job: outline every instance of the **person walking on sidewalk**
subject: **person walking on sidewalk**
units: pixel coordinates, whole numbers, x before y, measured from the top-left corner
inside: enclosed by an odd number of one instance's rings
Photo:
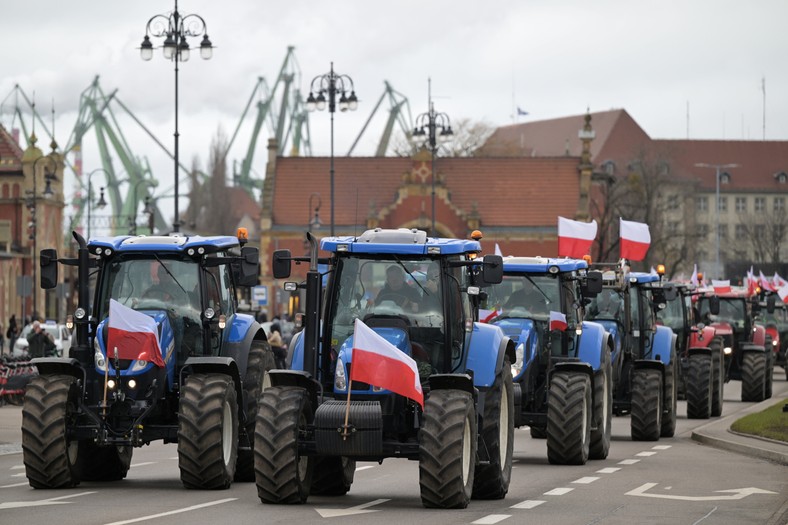
[[[36,320],[33,323],[33,328],[31,332],[27,337],[28,343],[29,343],[28,352],[30,358],[45,357],[49,357],[56,354],[56,345],[47,332],[42,329],[40,322]]]
[[[16,319],[15,314],[12,314],[9,320],[6,336],[9,342],[9,353],[13,352],[14,345],[19,333]]]

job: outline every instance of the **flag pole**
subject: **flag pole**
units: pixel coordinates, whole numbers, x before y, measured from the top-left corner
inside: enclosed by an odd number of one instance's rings
[[[348,428],[350,405],[350,401],[352,385],[352,378],[349,378],[347,399],[346,406],[346,410],[342,434],[343,441],[349,437],[349,426]]]

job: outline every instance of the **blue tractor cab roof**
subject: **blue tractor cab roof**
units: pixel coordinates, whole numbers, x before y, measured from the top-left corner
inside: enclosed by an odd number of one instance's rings
[[[570,272],[582,269],[587,269],[588,265],[586,261],[577,259],[559,258],[529,257],[516,257],[511,256],[503,258],[504,273],[549,273]],[[556,270],[551,268],[558,268]]]
[[[660,280],[659,276],[656,274],[641,272],[629,272],[628,277],[630,283],[644,284],[648,283],[657,282]]]
[[[330,252],[343,252],[365,254],[436,255],[459,254],[482,251],[479,241],[447,238],[429,238],[423,230],[401,228],[397,229],[385,229],[377,228],[373,230],[367,230],[361,236],[328,237],[321,239],[321,249]]]
[[[204,253],[213,253],[240,247],[238,238],[231,236],[215,236],[205,237],[196,235],[192,236],[127,236],[103,237],[91,238],[88,243],[88,250],[99,255],[108,249],[118,252],[155,252],[188,253],[189,249],[198,250],[202,247]]]

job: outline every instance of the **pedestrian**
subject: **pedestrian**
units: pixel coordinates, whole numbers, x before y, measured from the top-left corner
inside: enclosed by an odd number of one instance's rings
[[[42,329],[41,324],[38,320],[34,321],[31,333],[27,336],[28,344],[28,353],[30,358],[45,357],[56,355],[56,346],[49,334]]]
[[[12,314],[9,320],[8,327],[6,333],[6,337],[9,342],[9,352],[12,353],[13,351],[14,345],[19,333],[16,319],[15,314]]]
[[[274,354],[276,363],[278,368],[285,368],[286,353],[287,353],[282,337],[280,324],[278,322],[274,322],[270,327],[270,334],[268,338],[268,341]]]

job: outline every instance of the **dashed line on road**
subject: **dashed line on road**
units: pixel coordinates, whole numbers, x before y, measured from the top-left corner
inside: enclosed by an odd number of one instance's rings
[[[673,446],[669,445],[658,445],[651,448],[654,450],[666,450],[671,448]]]
[[[622,469],[615,467],[607,467],[596,471],[597,473],[606,474],[614,473]]]
[[[636,456],[643,457],[649,457],[657,454],[657,452],[649,451],[645,451],[635,454]]]
[[[641,461],[638,459],[627,459],[619,462],[618,464],[625,465],[632,465],[637,463]]]
[[[144,516],[127,520],[108,523],[107,525],[124,525],[158,518],[195,510],[221,504],[228,502],[237,500],[239,498],[227,498],[225,499],[217,500],[179,509],[152,515]]]
[[[493,514],[484,517],[472,522],[473,525],[493,525],[502,521],[512,516],[510,515]]]
[[[566,494],[574,490],[574,488],[562,487],[558,487],[560,488],[556,488],[544,493],[544,495],[556,495],[558,496]]]
[[[130,467],[133,468],[150,465],[158,463],[156,462],[141,462],[139,463],[131,464]]]
[[[12,470],[20,470],[25,468],[24,465],[16,465],[9,468]]]
[[[509,508],[526,509],[531,509],[536,507],[544,503],[544,500],[526,500],[522,502],[514,505]]]
[[[25,486],[29,484],[28,482],[22,482],[24,483],[19,483],[7,485],[0,486],[0,488],[12,488],[16,487]]]
[[[571,482],[571,483],[578,484],[589,484],[601,478],[597,477],[591,476],[586,476],[588,477],[583,477]]]

